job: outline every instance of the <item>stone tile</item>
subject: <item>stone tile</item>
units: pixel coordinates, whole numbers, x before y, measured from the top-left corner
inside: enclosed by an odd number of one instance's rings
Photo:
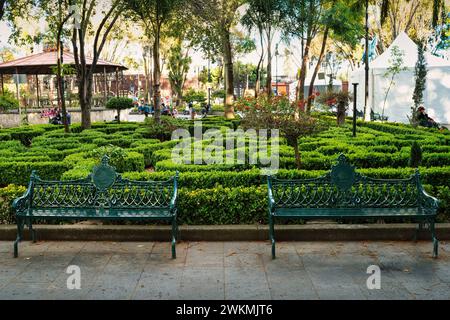
[[[188,251],[191,252],[206,253],[210,253],[223,254],[224,252],[224,242],[189,242],[188,247]]]
[[[238,267],[225,267],[225,299],[230,300],[267,300],[271,299],[270,291],[265,273],[262,268]]]
[[[303,300],[318,299],[318,296],[311,280],[305,269],[289,270],[273,270],[267,273],[268,282],[272,298],[278,300]]]
[[[186,259],[185,265],[188,267],[224,267],[224,257],[223,253],[205,253],[198,250],[192,250],[188,249]]]
[[[345,300],[364,299],[364,296],[359,286],[354,281],[347,268],[337,267],[324,267],[315,265],[311,267],[307,265],[305,267],[316,291],[319,299],[334,300]]]
[[[251,267],[257,269],[264,270],[262,254],[258,253],[232,253],[225,255],[224,260],[225,267],[238,267],[242,268]]]
[[[431,259],[430,241],[409,242],[380,241],[376,242],[277,242],[277,259],[271,260],[270,242],[180,242],[177,246],[177,259],[171,259],[170,242],[40,242],[36,244],[26,241],[21,244],[19,259],[12,258],[12,241],[0,242],[0,299],[230,299],[409,299],[450,299],[450,244],[442,241],[439,259]],[[381,290],[367,290],[367,267],[373,263],[381,268]],[[68,265],[78,265],[81,269],[81,290],[67,290]]]
[[[18,283],[12,282],[0,289],[0,300],[45,300],[50,298],[48,287],[49,287],[49,283]]]
[[[205,300],[212,300],[223,299],[225,298],[224,287],[224,267],[186,267],[184,270],[180,287],[179,296],[180,299]]]
[[[56,242],[51,242],[47,243],[47,249],[45,253],[48,255],[57,255],[63,253],[72,253],[76,254],[80,252],[86,244],[86,242],[69,242],[60,241]]]
[[[113,255],[112,253],[96,253],[82,252],[74,257],[70,262],[71,265],[75,265],[80,266],[81,270],[86,269],[96,269],[100,270],[106,267],[106,266],[111,259]]]
[[[122,254],[114,254],[111,258],[106,265],[103,270],[104,273],[111,273],[132,272],[143,272],[146,263],[150,256],[150,254],[142,253],[124,253]]]
[[[183,267],[175,266],[168,269],[157,269],[150,272],[144,272],[141,277],[137,285],[136,290],[132,297],[133,299],[142,300],[178,299],[183,273]]]
[[[252,241],[254,242],[224,242],[224,252],[226,256],[229,255],[238,253],[241,254],[266,254],[271,252],[271,246],[269,241],[262,242],[258,242]]]
[[[86,242],[85,246],[82,248],[81,253],[87,253],[85,252],[94,253],[114,253],[112,254],[121,253],[126,253],[131,251],[130,247],[131,243],[124,245],[124,243],[117,242],[103,241],[88,241],[90,242]]]
[[[154,245],[152,249],[152,253],[170,253],[171,255],[171,244],[168,240],[168,242],[158,242],[154,243]],[[189,244],[188,242],[177,242],[176,247],[177,256],[185,254]]]
[[[98,276],[87,294],[86,298],[89,299],[101,300],[105,299],[112,300],[123,300],[130,299],[134,294],[136,287],[142,273],[138,273],[103,273]]]

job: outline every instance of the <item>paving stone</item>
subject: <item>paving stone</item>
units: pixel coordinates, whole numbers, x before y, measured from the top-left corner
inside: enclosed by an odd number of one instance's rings
[[[375,242],[281,242],[277,244],[277,259],[271,260],[270,242],[180,242],[177,246],[177,259],[171,259],[170,243],[166,242],[50,242],[21,243],[19,259],[12,258],[12,242],[0,242],[0,299],[312,299],[386,299],[390,300],[407,299],[450,299],[450,244],[442,241],[439,259],[431,259],[430,241],[408,242],[383,241]],[[381,267],[381,290],[371,290],[367,289],[367,267],[372,264]],[[81,290],[67,290],[67,280],[69,276],[66,272],[68,265],[78,265],[81,270]]]
[[[239,267],[243,268],[247,267],[251,267],[255,269],[259,269],[264,270],[262,254],[260,253],[238,253],[238,251],[234,251],[225,255],[224,260],[225,267]]]
[[[133,296],[138,282],[141,276],[141,273],[135,272],[133,273],[102,273],[96,278],[95,282],[91,287],[88,293],[86,298],[89,299],[104,300],[102,299],[115,300],[124,300],[129,299]]]
[[[0,289],[0,300],[45,300],[50,299],[48,287],[49,287],[49,283],[20,283],[12,282]]]
[[[221,253],[207,253],[197,250],[192,250],[188,249],[186,259],[185,266],[196,267],[224,267],[224,256],[223,252]]]
[[[267,300],[271,299],[270,292],[265,272],[262,268],[238,267],[229,267],[225,269],[225,299],[238,300]]]
[[[183,273],[180,288],[179,299],[188,299],[201,300],[205,299],[210,300],[225,299],[224,286],[224,267],[185,267]]]
[[[111,258],[106,265],[103,270],[104,273],[111,273],[132,272],[143,272],[144,267],[146,263],[150,256],[150,253],[146,254],[147,253],[124,253],[122,254],[114,254]]]
[[[272,272],[267,272],[267,277],[272,299],[279,300],[301,300],[318,299],[318,296],[311,280],[308,274],[304,268],[293,270],[272,270]]]
[[[144,272],[141,277],[137,285],[136,290],[132,298],[141,300],[168,299],[166,300],[178,299],[180,290],[183,271],[183,267],[176,266],[169,269],[160,269],[152,270],[152,272]]]

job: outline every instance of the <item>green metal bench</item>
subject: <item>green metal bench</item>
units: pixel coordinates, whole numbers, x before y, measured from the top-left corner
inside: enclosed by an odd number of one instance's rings
[[[94,167],[93,172],[85,179],[69,181],[43,181],[33,170],[27,190],[24,195],[14,200],[13,205],[16,215],[18,233],[14,246],[14,257],[18,257],[18,243],[23,239],[23,231],[25,222],[28,226],[34,243],[36,239],[36,234],[33,228],[33,221],[40,220],[84,220],[88,219],[103,220],[137,221],[160,220],[169,221],[172,226],[172,258],[176,258],[176,242],[178,230],[177,221],[177,209],[176,205],[178,173],[168,181],[133,181],[122,178],[108,162],[108,157],[104,156],[100,165]]]
[[[338,158],[337,164],[333,165],[330,172],[321,177],[315,179],[293,180],[280,180],[268,175],[269,227],[269,235],[272,245],[272,257],[275,258],[275,238],[274,225],[276,219],[298,219],[309,220],[313,219],[394,218],[410,218],[414,221],[418,221],[419,225],[414,235],[417,240],[417,233],[426,225],[431,233],[433,244],[433,258],[438,256],[438,242],[435,232],[435,220],[437,208],[439,203],[437,199],[427,194],[422,187],[418,170],[408,179],[389,180],[369,178],[355,172],[355,168],[349,164],[346,157],[341,154]]]

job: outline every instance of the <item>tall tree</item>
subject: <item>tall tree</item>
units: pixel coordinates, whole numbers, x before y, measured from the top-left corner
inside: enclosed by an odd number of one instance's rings
[[[267,77],[266,90],[269,96],[272,95],[272,44],[274,35],[276,31],[282,24],[287,13],[287,1],[279,0],[248,0],[248,8],[241,20],[243,24],[247,26],[250,30],[253,26],[260,31],[260,37],[264,31],[266,41],[267,63]]]
[[[417,115],[417,111],[421,104],[423,104],[423,93],[426,88],[427,66],[427,62],[424,54],[425,50],[425,44],[423,40],[418,43],[418,58],[415,66],[415,70],[414,74],[415,78],[415,86],[413,96],[413,100],[414,104],[411,109],[412,113],[410,120],[411,124],[415,126],[418,124]]]
[[[197,37],[202,37],[204,41],[198,41],[197,43],[203,42],[200,47],[211,46],[203,51],[212,53],[219,52],[222,56],[224,71],[226,97],[225,98],[225,118],[234,118],[234,109],[233,105],[234,99],[234,85],[232,31],[232,27],[236,25],[239,14],[238,9],[246,0],[190,0],[189,3],[193,14],[197,22]]]
[[[324,9],[320,22],[322,34],[322,41],[317,63],[314,69],[309,86],[306,111],[309,113],[312,105],[314,85],[315,81],[325,55],[328,39],[330,38],[344,45],[349,45],[352,49],[356,46],[364,31],[362,22],[363,18],[363,9],[358,0],[331,0],[323,2]]]
[[[283,29],[286,36],[300,39],[302,43],[302,58],[300,71],[298,77],[298,81],[296,93],[296,99],[300,108],[304,107],[304,97],[305,83],[307,72],[307,66],[309,62],[312,42],[319,32],[321,27],[321,20],[324,0],[289,0],[288,15]]]
[[[153,92],[154,118],[157,123],[160,123],[161,105],[161,93],[160,84],[162,68],[161,59],[161,38],[164,37],[164,29],[168,27],[172,19],[175,15],[183,2],[183,0],[125,0],[128,7],[140,20],[149,39],[153,39],[152,47],[153,67],[153,76],[152,80],[153,86]]]
[[[170,50],[168,58],[169,80],[171,87],[172,95],[175,99],[176,106],[179,106],[182,99],[183,90],[190,64],[193,61],[189,55],[191,50],[185,50],[183,53],[182,44],[182,40],[178,37]]]
[[[123,11],[123,5],[121,0],[114,0],[110,3],[99,0],[74,0],[74,4],[79,11],[75,15],[75,21],[72,36],[72,43],[76,67],[79,99],[81,110],[81,125],[82,129],[87,129],[91,127],[91,117],[90,115],[92,104],[93,75],[104,46],[107,38],[117,20]],[[94,40],[92,46],[92,61],[91,65],[87,65],[87,52],[91,46],[86,41],[89,33],[94,33]],[[98,26],[94,23],[99,20]],[[102,5],[106,5],[101,9]]]

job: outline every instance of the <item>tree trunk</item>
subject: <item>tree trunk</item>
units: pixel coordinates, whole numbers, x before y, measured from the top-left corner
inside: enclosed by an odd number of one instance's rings
[[[160,84],[160,50],[160,28],[158,28],[156,35],[155,33],[155,38],[153,46],[153,94],[154,114],[154,118],[156,123],[160,123],[160,105],[161,101]]]
[[[298,81],[297,92],[297,100],[300,101],[304,101],[304,94],[305,82],[307,70],[307,66],[309,59],[309,52],[311,44],[312,39],[310,38],[311,37],[307,38],[304,50],[302,62],[299,79]]]
[[[255,94],[255,98],[257,98],[259,94],[261,87],[261,66],[263,62],[264,58],[264,50],[263,35],[262,30],[259,30],[260,39],[261,49],[261,53],[260,58],[257,65],[256,72]]]
[[[323,59],[326,47],[327,40],[329,31],[329,27],[326,27],[323,37],[322,45],[318,61],[316,65],[311,79],[309,88],[308,92],[307,105],[306,110],[307,114],[310,114],[313,99],[312,98],[314,88],[314,84]]]
[[[120,114],[121,110],[119,109],[117,109],[117,116],[118,124],[120,124]]]
[[[341,102],[340,101],[337,105],[337,125],[340,126],[344,124],[345,124],[345,115],[346,107],[345,103]]]
[[[293,145],[295,153],[295,158],[297,169],[301,169],[301,157],[299,149],[298,141],[296,139],[294,142],[293,140]]]
[[[83,130],[91,128],[91,115],[92,93],[92,82],[93,80],[92,77],[89,79],[80,79],[79,82],[80,87],[79,88],[79,96],[81,112],[81,126]]]
[[[232,54],[232,51],[230,37],[230,32],[227,28],[224,32],[223,48],[224,52],[224,59],[225,81],[225,107],[224,114],[225,118],[230,119],[234,119],[234,109],[233,105],[234,99],[234,82]]]
[[[267,64],[267,79],[266,88],[268,96],[271,97],[272,95],[272,60],[271,45],[272,41],[270,31],[270,29],[267,33],[267,59],[268,57]]]

